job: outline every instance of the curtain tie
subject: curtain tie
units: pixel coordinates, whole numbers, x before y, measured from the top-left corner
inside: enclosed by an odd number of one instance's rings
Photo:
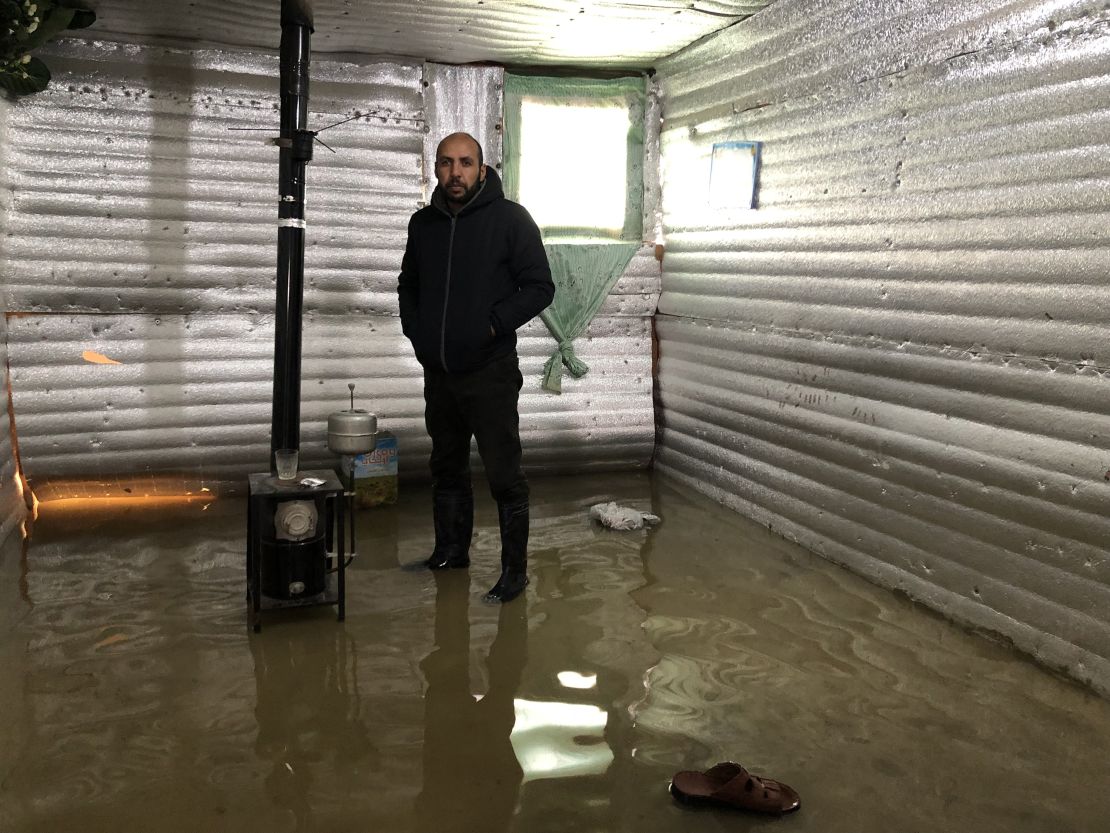
[[[578,358],[574,353],[572,339],[560,341],[557,349],[545,364],[544,369],[544,378],[542,387],[546,390],[556,393],[561,393],[562,370],[564,365],[574,378],[582,378],[589,370],[588,365]]]

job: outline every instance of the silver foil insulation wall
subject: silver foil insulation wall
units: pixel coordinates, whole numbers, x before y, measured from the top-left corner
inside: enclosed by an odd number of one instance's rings
[[[13,401],[23,468],[39,498],[216,491],[267,465],[272,384],[276,150],[265,132],[228,131],[230,127],[276,127],[277,56],[94,43],[66,45],[50,58],[56,79],[48,91],[10,108],[5,233],[0,269],[6,280]],[[403,60],[356,63],[313,59],[310,127],[321,127],[359,111],[366,115],[322,136],[338,153],[319,148],[308,173],[302,400],[302,459],[308,465],[333,462],[324,447],[326,415],[347,401],[347,381],[356,382],[361,406],[371,408],[400,439],[402,474],[423,475],[426,457],[421,373],[399,328],[395,288],[409,215],[425,200],[423,155],[427,130],[446,130],[453,94],[444,83],[493,88],[489,68],[474,68],[467,77]],[[519,346],[526,383],[520,409],[531,471],[647,467],[653,448],[651,322],[659,292],[659,265],[647,247],[636,256],[576,349],[592,370],[557,397],[540,390],[541,370],[556,344],[538,320],[522,330]],[[499,123],[500,96],[484,98],[485,122]],[[425,74],[438,80],[426,102]]]
[[[1110,15],[1103,2],[779,1],[752,19],[662,62],[665,261],[659,316],[662,425],[659,468],[875,581],[896,588],[963,622],[1002,634],[1046,662],[1110,692],[1110,427],[1110,232]],[[763,142],[756,210],[721,213],[705,207],[712,145],[732,139]]]

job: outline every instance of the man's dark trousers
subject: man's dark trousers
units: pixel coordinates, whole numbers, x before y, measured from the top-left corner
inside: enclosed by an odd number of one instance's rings
[[[523,382],[517,357],[515,353],[495,359],[476,371],[449,374],[434,368],[425,368],[425,422],[433,444],[430,462],[434,490],[438,493],[470,493],[470,460],[471,436],[476,439],[480,456],[485,468],[492,496],[501,505],[519,505],[527,502],[529,494],[528,484],[521,467],[521,446],[519,432],[518,399]]]

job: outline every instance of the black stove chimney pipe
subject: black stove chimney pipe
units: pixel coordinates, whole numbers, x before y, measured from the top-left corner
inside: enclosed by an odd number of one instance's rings
[[[273,452],[280,449],[300,449],[300,388],[305,231],[304,206],[306,165],[312,158],[314,134],[307,130],[309,83],[310,41],[313,25],[310,0],[281,0],[280,91],[279,185],[278,247],[273,400],[270,468],[276,472]]]

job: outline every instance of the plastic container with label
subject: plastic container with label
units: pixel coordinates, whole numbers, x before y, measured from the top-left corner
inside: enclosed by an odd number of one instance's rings
[[[373,451],[355,456],[354,468],[356,505],[360,507],[370,507],[396,503],[398,495],[398,444],[395,435],[388,431],[379,431]]]

